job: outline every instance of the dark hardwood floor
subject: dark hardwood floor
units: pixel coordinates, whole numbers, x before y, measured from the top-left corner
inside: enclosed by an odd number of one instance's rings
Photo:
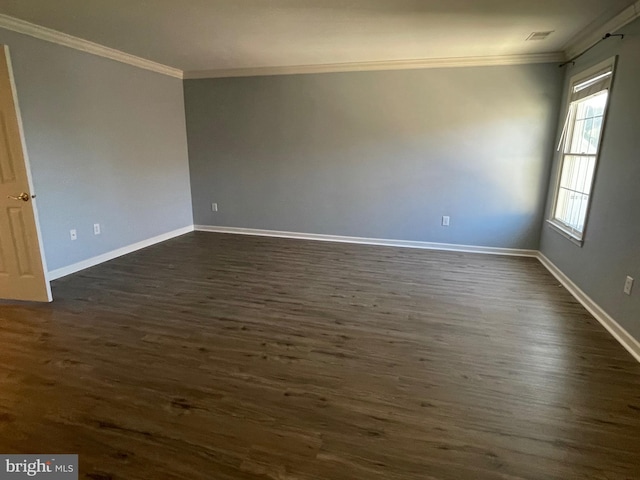
[[[584,479],[611,480],[640,478],[640,365],[533,259],[204,233],[192,233],[53,282],[53,305],[0,304],[0,453],[79,453],[82,479],[206,479],[339,480]]]

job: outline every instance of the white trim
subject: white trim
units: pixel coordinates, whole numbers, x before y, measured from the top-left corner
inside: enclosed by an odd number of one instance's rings
[[[531,257],[538,259],[542,264],[594,317],[636,360],[640,363],[640,343],[599,306],[541,252],[534,250],[516,249],[411,241],[328,235],[232,227],[197,225],[179,229],[91,258],[78,263],[49,272],[47,278],[51,281],[66,276],[138,250],[185,234],[194,231],[287,238],[346,243],[450,251],[457,252]]]
[[[601,40],[606,33],[613,33],[619,30],[636,19],[640,17],[640,0],[637,1],[631,5],[607,22],[599,26],[595,27],[591,25],[579,33],[565,45],[564,50],[566,53],[567,58],[572,58],[591,47]]]
[[[547,219],[545,221],[549,228],[550,227],[552,231],[560,235],[569,240],[577,246],[582,247],[583,245],[583,239],[579,238],[574,235],[568,230],[563,227],[561,223],[558,222],[554,219]]]
[[[50,283],[47,273],[48,271],[44,247],[40,225],[37,205],[37,193],[34,188],[26,140],[17,90],[9,47],[7,45],[3,45],[12,92],[14,107],[22,149],[22,159],[25,165],[27,180],[30,194],[36,195],[32,200],[31,205],[33,212],[41,262],[42,270],[44,278],[46,294],[49,302],[53,300]]]
[[[502,56],[462,57],[420,59],[362,62],[288,66],[273,66],[246,68],[193,71],[184,72],[184,79],[190,79],[283,75],[364,71],[400,70],[438,68],[493,66],[516,65],[528,64],[561,62],[565,60],[565,55],[559,52],[554,53],[513,55]]]
[[[346,243],[437,250],[472,253],[532,257],[537,258],[549,271],[594,317],[636,360],[640,363],[640,343],[586,294],[541,252],[536,250],[515,249],[451,244],[427,242],[354,237],[257,229],[234,227],[199,225],[194,226],[195,231],[287,238]]]
[[[74,264],[54,270],[48,272],[48,279],[52,281],[77,272],[97,265],[130,253],[185,234],[193,231],[195,226],[191,225],[132,244],[106,253]]]
[[[587,97],[576,99],[574,95],[575,86],[605,70],[610,70],[612,73],[607,86],[602,89],[611,91],[611,86],[614,79],[617,63],[617,55],[574,74],[570,78],[566,101],[567,115],[566,130],[562,134],[563,138],[558,149],[554,154],[555,176],[552,207],[547,216],[547,222],[556,231],[581,248],[588,226],[592,197],[589,193],[583,227],[582,231],[575,233],[560,220],[556,220],[556,210],[561,187],[563,170],[565,159],[571,155],[567,150],[566,146],[571,142],[574,134],[576,109],[577,102],[584,101]],[[595,166],[591,181],[591,188],[595,183],[604,136],[606,131],[610,100],[608,97],[604,110],[598,146],[595,155]]]
[[[598,42],[604,34],[616,31],[640,17],[640,0],[634,3],[611,20],[596,28],[590,26],[574,37],[565,47],[564,52],[494,56],[437,58],[341,63],[291,66],[273,66],[191,71],[187,72],[83,39],[6,15],[0,13],[0,27],[12,31],[109,59],[180,79],[191,79],[277,75],[364,71],[466,67],[512,65],[561,62],[576,55]]]
[[[617,65],[617,57],[615,55],[609,58],[587,68],[584,68],[577,73],[573,74],[570,79],[569,84],[570,89],[569,94],[568,101],[571,102],[571,98],[574,88],[588,79],[604,71],[608,72],[610,76],[609,82],[604,89],[610,89]]]
[[[566,275],[541,252],[538,252],[537,258],[547,269],[594,317],[639,363],[640,361],[640,343],[618,323],[603,309],[584,292]]]
[[[537,257],[537,250],[532,250],[464,245],[402,240],[344,236],[269,230],[236,227],[195,225],[195,231],[262,236],[320,241],[397,247],[423,249],[439,250],[459,252],[531,257]]]
[[[171,67],[139,57],[83,39],[6,15],[0,13],[0,27],[8,30],[27,35],[46,41],[67,47],[98,56],[103,57],[140,68],[176,78],[183,79],[183,74],[182,70]]]

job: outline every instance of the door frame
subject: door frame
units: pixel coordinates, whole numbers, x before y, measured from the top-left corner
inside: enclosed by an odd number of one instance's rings
[[[2,44],[6,58],[15,111],[18,124],[18,129],[23,153],[23,157],[29,189],[32,194],[37,194],[34,188],[29,157],[27,147],[26,140],[20,107],[18,99],[18,93],[15,80],[10,50],[8,45]],[[31,206],[33,210],[35,224],[40,254],[40,259],[43,270],[47,294],[49,303],[53,301],[49,277],[49,273],[47,265],[39,218],[37,204],[37,196],[31,200]]]

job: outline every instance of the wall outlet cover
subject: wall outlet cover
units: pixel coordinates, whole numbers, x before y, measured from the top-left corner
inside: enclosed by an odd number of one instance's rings
[[[627,276],[625,282],[624,289],[624,293],[627,295],[631,295],[632,290],[634,281],[633,277]]]

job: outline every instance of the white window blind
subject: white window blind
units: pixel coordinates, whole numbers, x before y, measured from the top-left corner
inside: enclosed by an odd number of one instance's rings
[[[571,103],[598,93],[604,90],[608,90],[610,87],[613,74],[613,66],[601,72],[596,74],[588,79],[575,85],[572,90]]]

